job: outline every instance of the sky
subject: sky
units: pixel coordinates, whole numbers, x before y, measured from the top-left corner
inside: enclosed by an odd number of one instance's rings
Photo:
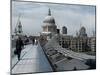
[[[16,26],[19,16],[20,14],[20,20],[22,24],[23,29],[23,33],[27,35],[39,35],[39,33],[43,31],[42,30],[43,21],[47,15],[48,14],[48,10],[49,8],[51,9],[51,13],[55,20],[57,27],[57,28],[61,29],[62,32],[62,27],[65,26],[66,26],[68,31],[67,30],[68,34],[68,35],[72,35],[74,36],[76,35],[76,31],[77,33],[83,25],[86,29],[87,34],[88,36],[92,36],[93,35],[93,31],[95,31],[95,25],[96,27],[95,18],[96,15],[95,10],[96,10],[95,6],[83,5],[66,4],[62,4],[48,3],[43,3],[33,2],[29,2],[25,1],[27,2],[16,1],[12,1],[12,26],[11,24],[12,28],[12,33],[14,33],[14,30]]]

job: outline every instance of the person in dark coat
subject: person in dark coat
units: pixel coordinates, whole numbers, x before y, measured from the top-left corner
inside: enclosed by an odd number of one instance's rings
[[[20,59],[21,51],[23,46],[23,42],[21,38],[22,37],[18,37],[18,39],[16,41],[16,48],[18,59],[19,61]]]
[[[34,46],[35,41],[34,37],[32,40]]]

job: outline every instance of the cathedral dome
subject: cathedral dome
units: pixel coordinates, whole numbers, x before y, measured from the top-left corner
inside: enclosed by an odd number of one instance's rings
[[[83,25],[80,30],[80,36],[87,36],[86,29]]]
[[[51,10],[49,8],[48,14],[45,18],[43,22],[43,27],[42,25],[43,29],[43,33],[44,31],[47,36],[47,34],[46,33],[50,34],[50,37],[55,34],[57,33],[57,26],[55,24],[55,20],[53,16],[51,16]],[[49,33],[49,32],[50,32],[51,33]]]
[[[48,14],[45,18],[43,22],[45,24],[43,25],[47,25],[54,26],[55,24],[55,20],[53,16],[51,16],[51,10],[49,8],[48,13]]]
[[[86,33],[86,29],[83,25],[80,30],[81,35],[82,34],[85,34]]]
[[[46,23],[48,23],[55,24],[55,20],[54,17],[50,16],[46,16],[43,22]]]
[[[82,26],[81,29],[82,30],[86,31],[86,30],[84,26]]]

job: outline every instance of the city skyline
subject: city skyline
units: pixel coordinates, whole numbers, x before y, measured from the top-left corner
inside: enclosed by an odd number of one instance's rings
[[[63,4],[57,4],[43,3],[25,2],[21,2],[13,1],[12,4],[12,34],[14,31],[14,29],[16,25],[19,15],[20,13],[21,15],[20,20],[22,24],[23,30],[23,31],[27,36],[27,34],[30,35],[36,35],[40,33],[41,31],[42,33],[42,27],[44,18],[47,16],[48,12],[48,8],[52,9],[51,10],[51,13],[54,18],[56,22],[57,27],[60,29],[62,29],[63,26],[66,26],[68,30],[68,35],[76,35],[76,31],[79,31],[82,25],[83,26],[86,28],[86,33],[87,31],[88,36],[92,36],[93,34],[92,30],[93,31],[95,31],[95,15],[96,17],[95,12],[95,6],[89,6],[79,5]]]
[[[11,60],[11,74],[27,74],[31,73],[31,74],[35,73],[54,72],[83,70],[87,70],[96,69],[96,31],[95,26],[96,28],[96,6],[67,4],[48,3],[36,2],[32,2],[18,1],[18,2],[14,0],[13,2],[12,0],[12,16],[11,21],[12,19],[11,34]]]

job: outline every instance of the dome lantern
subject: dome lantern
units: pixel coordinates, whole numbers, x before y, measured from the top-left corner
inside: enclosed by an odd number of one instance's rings
[[[48,16],[46,16],[43,22],[50,25],[55,25],[55,20],[53,16],[51,16],[51,12],[50,7],[48,11]]]
[[[51,12],[50,7],[48,11],[48,16],[51,16]]]

